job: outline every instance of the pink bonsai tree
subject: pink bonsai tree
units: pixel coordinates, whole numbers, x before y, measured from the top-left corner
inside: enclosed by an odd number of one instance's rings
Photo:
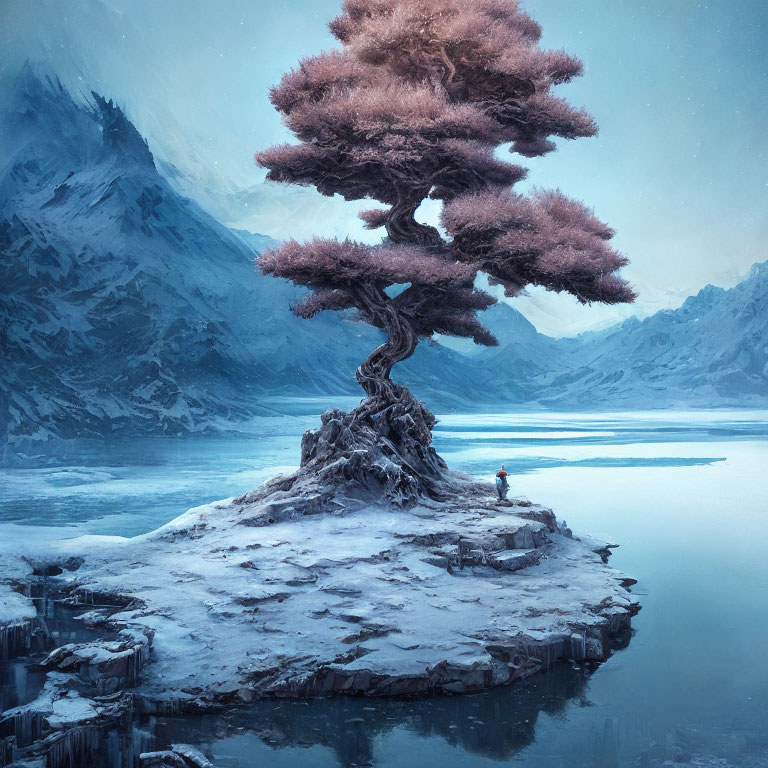
[[[394,365],[412,355],[419,340],[438,334],[466,337],[483,346],[498,343],[476,316],[496,300],[474,286],[480,272],[512,298],[531,285],[574,295],[580,302],[632,302],[635,294],[617,272],[627,261],[609,243],[614,232],[582,204],[554,190],[525,195],[513,191],[527,171],[495,157],[500,145],[523,157],[541,156],[556,149],[552,137],[571,139],[595,135],[597,128],[591,117],[552,93],[553,87],[581,74],[582,62],[564,52],[539,49],[540,27],[511,0],[344,0],[341,14],[329,26],[342,48],[305,59],[271,91],[271,101],[299,142],[270,148],[255,155],[270,180],[316,187],[323,195],[341,195],[347,200],[373,199],[384,206],[361,213],[367,229],[383,229],[383,241],[378,246],[324,238],[301,244],[291,240],[258,258],[260,270],[311,289],[293,311],[306,319],[324,310],[353,310],[361,320],[383,330],[386,340],[361,363],[356,375],[368,398],[345,420],[337,411],[331,420],[389,433],[390,444],[403,451],[401,435],[392,435],[393,413],[409,413],[417,427],[412,436],[423,454],[430,442],[433,418],[407,391],[389,378]],[[416,220],[417,207],[427,198],[443,202],[441,223],[445,234]],[[318,440],[305,437],[305,462],[310,460]],[[394,285],[407,287],[399,292],[386,290]]]

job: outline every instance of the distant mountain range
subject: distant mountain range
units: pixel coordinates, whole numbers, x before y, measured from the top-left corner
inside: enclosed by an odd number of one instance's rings
[[[358,394],[354,368],[380,340],[378,331],[331,312],[308,321],[295,319],[288,307],[300,292],[287,283],[260,275],[253,267],[253,255],[274,243],[268,237],[230,230],[174,190],[156,166],[147,144],[119,108],[95,94],[89,104],[75,102],[55,79],[39,75],[28,65],[19,76],[9,102],[0,106],[0,288],[0,440],[87,435],[181,433],[230,427],[253,415],[270,412],[263,401],[269,396]],[[500,347],[463,353],[437,343],[421,344],[414,357],[397,367],[395,376],[436,408],[466,408],[484,404],[569,408],[706,407],[768,404],[768,264],[756,265],[746,280],[729,291],[709,286],[679,308],[574,339],[553,339],[538,333],[522,315],[504,303],[491,308],[483,318],[500,340]]]
[[[504,400],[520,397],[540,406],[573,409],[683,407],[690,408],[768,406],[768,261],[754,265],[746,279],[729,290],[708,285],[676,310],[663,310],[643,320],[632,318],[605,331],[585,333],[575,338],[555,339],[538,334],[532,326],[525,327],[510,307],[494,306],[485,314],[493,319],[488,323],[500,339],[501,347],[481,353],[483,364],[497,375],[496,389]],[[506,325],[515,329],[514,335],[503,335]]]
[[[745,281],[728,290],[708,285],[677,309],[661,311],[643,320],[632,318],[608,330],[558,342],[561,351],[558,368],[534,379],[540,390],[536,398],[545,405],[566,405],[570,408],[601,407],[647,408],[676,406],[685,407],[764,406],[768,404],[768,261],[754,265]]]

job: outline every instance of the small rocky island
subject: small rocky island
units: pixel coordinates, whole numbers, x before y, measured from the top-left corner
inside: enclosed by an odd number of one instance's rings
[[[524,500],[497,500],[489,486],[445,469],[435,451],[418,440],[430,414],[413,399],[375,413],[327,411],[320,429],[305,434],[301,468],[243,496],[194,508],[156,531],[135,538],[81,537],[18,554],[3,552],[0,640],[3,657],[33,655],[47,676],[39,698],[0,715],[1,764],[24,755],[47,754],[48,766],[64,765],[98,746],[100,732],[137,712],[171,714],[239,708],[259,698],[294,698],[338,695],[409,697],[458,694],[509,685],[562,661],[600,662],[629,637],[631,617],[640,607],[626,587],[634,583],[607,565],[609,545],[574,535],[548,509]],[[40,610],[41,596],[69,605],[90,636],[86,641],[56,643]],[[145,765],[206,765],[190,746],[178,746],[177,752],[144,754]]]

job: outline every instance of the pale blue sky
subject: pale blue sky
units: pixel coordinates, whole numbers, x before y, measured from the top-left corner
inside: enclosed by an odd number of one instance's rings
[[[705,284],[732,285],[754,262],[766,259],[768,248],[768,2],[753,0],[524,0],[523,7],[543,25],[545,46],[566,49],[585,61],[585,76],[560,91],[593,113],[601,128],[598,138],[562,143],[557,153],[527,163],[530,183],[558,187],[588,203],[617,230],[616,244],[632,261],[625,273],[641,293],[635,308],[582,308],[568,298],[537,293],[514,302],[543,332],[561,336],[604,325],[633,312],[646,314],[662,307],[674,307]],[[252,152],[288,138],[267,98],[267,89],[301,58],[334,45],[325,23],[337,13],[338,0],[294,0],[287,2],[239,0],[0,0],[0,76],[8,78],[25,58],[48,61],[70,87],[95,88],[124,105],[158,157],[176,165],[191,181],[183,187],[226,223],[278,237],[328,235],[365,237],[354,215],[360,206],[320,197],[311,191],[260,184],[263,174],[252,164]],[[434,208],[422,212],[429,219],[438,213]]]

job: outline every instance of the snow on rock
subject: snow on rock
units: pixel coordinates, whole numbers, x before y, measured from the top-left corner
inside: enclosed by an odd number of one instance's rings
[[[624,588],[622,575],[604,563],[604,544],[580,541],[560,532],[551,510],[522,501],[496,502],[480,487],[464,480],[464,490],[447,501],[426,501],[404,510],[362,498],[336,497],[332,505],[309,514],[293,513],[272,524],[252,525],[273,500],[262,497],[252,503],[232,500],[194,508],[157,531],[132,539],[70,541],[67,548],[85,561],[75,572],[61,574],[73,601],[117,606],[108,621],[124,631],[123,640],[97,648],[90,644],[58,649],[48,658],[47,665],[63,669],[103,663],[100,652],[120,658],[152,649],[153,662],[139,675],[146,658],[140,656],[132,680],[123,670],[120,684],[138,683],[135,693],[159,711],[225,706],[264,697],[296,697],[343,693],[374,695],[416,695],[473,691],[512,683],[560,659],[603,661],[638,609],[637,600]]]
[[[0,308],[4,356],[0,376],[0,438],[16,447],[52,437],[111,436],[116,430],[129,434],[179,434],[224,429],[258,414],[274,413],[261,402],[266,395],[355,391],[354,368],[365,349],[376,344],[376,331],[348,345],[335,343],[340,321],[323,318],[311,325],[292,315],[289,306],[297,291],[285,282],[259,275],[252,262],[258,251],[277,243],[265,237],[241,235],[227,228],[175,192],[156,168],[150,149],[121,109],[93,93],[86,103],[66,91],[57,80],[26,65],[0,105],[0,279],[4,293]]]
[[[600,409],[682,407],[764,407],[768,390],[768,261],[755,264],[742,282],[727,290],[709,284],[675,310],[662,310],[642,320],[634,317],[606,330],[582,334],[576,338],[552,339],[526,326],[513,309],[501,303],[483,313],[483,321],[499,339],[501,345],[473,358],[475,364],[493,372],[491,387],[501,400],[537,401],[543,407]]]
[[[103,696],[136,684],[143,666],[149,658],[149,650],[152,640],[151,634],[146,634],[135,628],[123,629],[117,640],[105,642],[71,643],[58,647],[49,654],[41,664],[45,668],[70,671],[77,670],[81,679],[95,684],[98,695]]]
[[[7,711],[0,715],[0,740],[12,735],[14,749],[22,749],[34,745],[46,754],[46,766],[50,768],[86,764],[98,749],[100,729],[104,726],[113,723],[128,711],[130,704],[126,697],[98,701],[83,695],[77,690],[78,680],[71,675],[59,672],[50,672],[39,696],[31,702]]]
[[[9,583],[0,579],[0,661],[5,660],[29,648],[32,635],[37,625],[36,610],[32,601],[29,597],[14,591]]]
[[[72,570],[79,566],[80,560],[66,556],[52,555],[47,545],[28,537],[29,547],[28,552],[18,552],[17,538],[0,536],[0,661],[40,651],[48,647],[49,635],[45,624],[38,615],[32,596],[32,580],[60,573],[62,569],[57,566],[50,568],[44,564],[54,559],[59,561],[63,567]],[[37,570],[33,565],[35,552],[45,552],[39,560],[41,567]]]
[[[143,753],[139,755],[139,763],[142,768],[216,768],[196,747],[185,744],[173,744],[171,750]]]
[[[15,623],[34,618],[36,614],[34,606],[30,598],[13,591],[6,587],[0,594],[0,626]]]

